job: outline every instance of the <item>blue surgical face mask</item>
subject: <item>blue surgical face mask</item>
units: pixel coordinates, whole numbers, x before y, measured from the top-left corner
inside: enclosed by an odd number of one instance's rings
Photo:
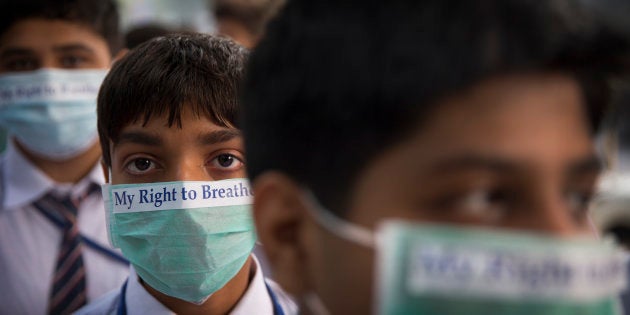
[[[110,240],[114,246],[121,249],[125,257],[131,262],[141,279],[153,288],[167,295],[196,304],[200,304],[231,280],[245,264],[254,246],[256,238],[251,210],[252,194],[246,179],[231,179],[227,180],[203,182],[172,182],[117,185],[103,185],[103,193],[107,214],[107,223]]]
[[[306,193],[313,216],[320,225],[339,237],[375,250],[376,288],[374,309],[376,314],[461,314],[474,315],[488,314],[511,315],[517,314],[558,315],[622,315],[617,297],[625,285],[625,255],[611,243],[584,236],[563,239],[555,237],[531,233],[449,225],[416,223],[399,220],[385,220],[378,225],[375,232],[343,220],[321,206],[311,193]],[[310,294],[305,297],[305,304],[317,314],[327,314],[326,308],[317,295]]]
[[[0,126],[8,130],[10,136],[16,138],[18,142],[31,152],[37,155],[54,160],[64,160],[79,155],[91,147],[97,140],[96,100],[100,86],[108,70],[71,70],[43,69],[35,71],[0,75]]]

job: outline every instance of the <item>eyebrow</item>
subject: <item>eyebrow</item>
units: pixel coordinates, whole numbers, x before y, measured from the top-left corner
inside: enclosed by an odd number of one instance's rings
[[[134,131],[124,132],[119,135],[116,145],[127,143],[131,143],[152,146],[158,146],[162,144],[162,140],[157,136],[149,134],[144,132]]]
[[[80,43],[69,43],[71,44],[66,44],[53,47],[54,52],[60,52],[65,53],[63,52],[83,51],[89,53],[94,53],[94,50],[88,46],[85,45]]]
[[[588,173],[600,173],[603,169],[602,161],[595,155],[593,155],[586,158],[577,161],[573,163],[569,166],[568,170],[568,174],[572,175]]]
[[[35,56],[35,52],[31,49],[18,47],[10,47],[5,49],[0,52],[0,59],[5,59],[14,57]],[[94,54],[94,50],[88,46],[78,43],[72,43],[53,47],[53,50],[58,53],[64,53],[80,51],[87,53]]]
[[[452,172],[460,170],[481,169],[496,172],[500,172],[513,171],[518,169],[518,165],[501,158],[478,155],[471,154],[443,160],[432,167],[432,172],[439,173]],[[603,167],[600,159],[595,155],[591,155],[584,158],[571,162],[565,171],[569,175],[576,175],[588,173],[600,173]]]
[[[431,172],[437,173],[450,172],[468,169],[485,169],[491,171],[509,171],[514,170],[518,167],[504,159],[486,156],[470,154],[441,160],[433,166],[432,165]]]
[[[211,145],[215,144],[229,141],[233,139],[241,136],[243,134],[239,130],[235,129],[224,129],[201,134],[199,137],[199,143],[203,145]]]

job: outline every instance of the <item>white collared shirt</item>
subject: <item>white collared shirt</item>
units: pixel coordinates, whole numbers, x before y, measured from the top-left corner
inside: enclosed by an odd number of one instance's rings
[[[265,280],[261,267],[255,255],[251,254],[255,265],[255,273],[246,291],[229,315],[274,315],[273,302],[265,284],[268,283],[284,313],[288,315],[298,314],[297,306],[286,293],[282,291],[278,285],[269,280]],[[135,271],[132,266],[125,293],[126,311],[128,315],[143,315],[147,314],[158,315],[171,315],[175,314],[156,299],[143,287],[138,278]],[[75,315],[100,315],[109,314],[113,315],[117,314],[120,301],[121,288],[109,293],[93,303],[79,310]]]
[[[53,275],[63,232],[30,204],[51,191],[79,196],[84,193],[91,183],[101,184],[105,182],[101,168],[97,164],[88,175],[75,185],[67,184],[57,184],[38,169],[19,152],[9,140],[6,152],[0,158],[0,195],[0,283],[0,314],[46,314]],[[98,252],[87,246],[83,246],[83,255],[86,272],[86,279],[88,302],[121,285],[128,275],[128,267]],[[81,233],[106,248],[111,248],[108,242],[103,201],[99,193],[89,195],[81,204],[78,213],[78,225]]]

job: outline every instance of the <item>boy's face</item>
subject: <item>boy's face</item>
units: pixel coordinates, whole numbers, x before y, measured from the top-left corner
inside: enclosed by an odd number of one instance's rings
[[[219,34],[225,35],[231,38],[246,48],[251,49],[256,45],[257,39],[254,35],[249,32],[243,24],[236,20],[231,18],[218,18],[217,23],[217,30]]]
[[[181,115],[182,127],[178,128],[176,124],[170,127],[167,123],[167,116],[152,117],[144,127],[141,120],[123,127],[118,140],[115,144],[110,141],[110,149],[112,162],[110,183],[115,184],[180,181],[211,181],[232,178],[246,178],[245,170],[243,146],[240,132],[236,129],[218,126],[205,117],[196,117],[188,107],[184,107]]]
[[[346,214],[346,220],[373,230],[378,223],[387,218],[398,218],[410,221],[461,224],[503,229],[524,230],[559,236],[568,236],[591,232],[586,210],[600,168],[595,156],[579,88],[573,79],[560,75],[531,75],[502,77],[487,81],[443,100],[427,118],[421,128],[412,133],[409,138],[386,150],[364,169],[354,188]],[[301,197],[299,187],[282,175],[272,173],[261,176],[255,183],[255,213],[259,235],[275,268],[276,278],[292,293],[298,296],[314,291],[333,314],[369,314],[372,304],[374,265],[374,250],[343,240],[320,226],[306,208],[312,206]]]
[[[84,25],[66,21],[37,18],[29,18],[20,21],[11,26],[5,33],[0,36],[0,73],[30,71],[42,68],[75,69],[108,69],[112,61],[112,57],[107,42],[99,35]]]

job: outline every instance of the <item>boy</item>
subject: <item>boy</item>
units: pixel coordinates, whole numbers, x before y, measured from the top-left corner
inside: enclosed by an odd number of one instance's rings
[[[274,284],[265,281],[256,258],[250,254],[256,240],[250,209],[251,194],[245,179],[244,156],[241,136],[236,122],[238,114],[237,88],[243,74],[246,50],[228,39],[199,35],[170,35],[152,40],[137,47],[115,65],[105,80],[98,97],[98,121],[104,164],[110,183],[104,191],[109,220],[110,237],[115,246],[120,247],[133,266],[131,275],[123,287],[82,310],[79,314],[287,314],[295,312],[294,305]]]
[[[217,0],[210,3],[212,10],[216,20],[218,34],[227,35],[238,43],[250,49],[254,48],[257,43],[263,36],[267,23],[277,12],[284,3],[284,0]]]
[[[600,168],[593,149],[593,135],[606,100],[608,69],[623,70],[612,63],[620,53],[627,53],[628,43],[590,17],[577,1],[366,1],[347,3],[290,0],[252,56],[245,88],[243,122],[248,172],[254,188],[254,214],[257,231],[274,271],[274,279],[313,314],[618,314],[616,296],[624,280],[622,260],[617,250],[592,239],[586,211]]]
[[[128,275],[127,261],[108,246],[101,198],[99,187],[104,181],[98,162],[101,154],[96,129],[96,96],[101,82],[115,55],[121,51],[117,9],[113,1],[90,0],[56,1],[27,0],[18,2],[4,1],[0,5],[0,126],[9,132],[8,148],[0,160],[0,282],[4,288],[0,297],[0,314],[67,314],[89,301],[119,286]]]

